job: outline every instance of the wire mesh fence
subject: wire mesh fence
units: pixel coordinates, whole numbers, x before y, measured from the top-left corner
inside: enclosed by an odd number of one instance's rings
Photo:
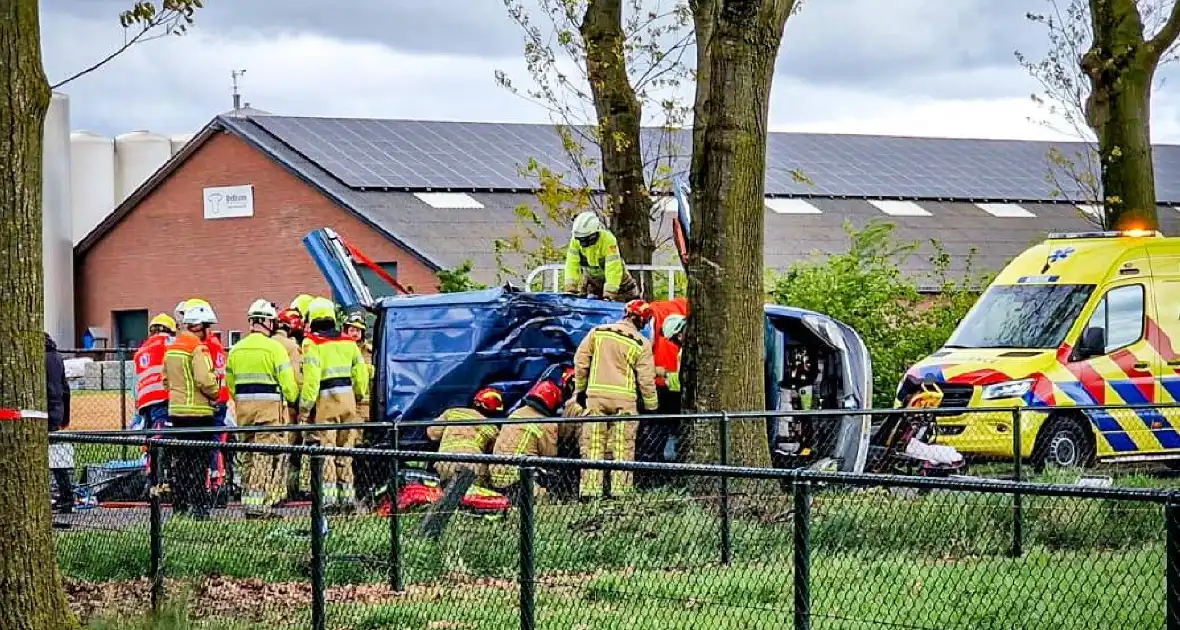
[[[950,479],[658,463],[594,461],[237,443],[220,446],[239,469],[225,490],[212,482],[213,444],[58,433],[51,448],[73,447],[76,468],[124,448],[144,454],[149,466],[89,490],[97,499],[56,519],[59,562],[69,581],[71,603],[87,623],[135,618],[152,612],[188,617],[196,627],[225,628],[938,628],[1153,628],[1180,623],[1180,509],[1171,490],[1024,484],[992,479]],[[474,478],[483,467],[510,467],[517,476],[502,498],[467,492],[454,480],[429,497],[422,465],[453,465],[456,480]],[[373,476],[374,495],[344,493],[337,465]],[[579,496],[568,483],[588,476],[612,480],[610,498]],[[286,496],[292,455],[305,461],[308,496]],[[674,481],[659,487],[629,489],[620,479],[655,473]],[[177,483],[199,483],[188,507],[177,505]]]

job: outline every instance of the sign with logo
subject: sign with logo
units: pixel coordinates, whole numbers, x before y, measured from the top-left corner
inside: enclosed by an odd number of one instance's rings
[[[251,217],[254,213],[253,185],[241,185],[240,186],[210,187],[203,189],[204,219],[213,219]]]

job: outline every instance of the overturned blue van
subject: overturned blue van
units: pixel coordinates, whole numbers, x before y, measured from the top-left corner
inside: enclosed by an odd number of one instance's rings
[[[504,389],[509,406],[553,363],[571,362],[578,344],[593,327],[620,319],[622,304],[552,293],[521,292],[510,287],[460,293],[388,297],[374,300],[355,267],[354,249],[330,229],[320,229],[306,236],[303,242],[332,288],[334,300],[346,309],[365,308],[376,316],[373,328],[375,379],[371,420],[392,422],[434,419],[448,407],[465,406],[478,387],[494,384]],[[865,467],[870,429],[868,416],[858,412],[870,405],[872,374],[867,350],[860,336],[849,327],[826,316],[806,310],[772,305],[766,307],[766,385],[768,410],[845,409],[849,414],[829,418],[828,427],[802,427],[790,417],[772,419],[767,423],[776,465],[783,467],[809,465],[825,458],[840,470],[861,472]],[[400,445],[411,449],[429,444],[421,427],[408,427],[399,433]]]

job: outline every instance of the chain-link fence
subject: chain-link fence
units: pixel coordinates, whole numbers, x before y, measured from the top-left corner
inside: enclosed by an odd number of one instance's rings
[[[1180,623],[1180,509],[1171,490],[1033,484],[991,479],[949,479],[721,466],[423,453],[403,450],[343,449],[254,443],[162,440],[58,433],[51,436],[56,459],[71,449],[75,467],[85,469],[85,501],[73,513],[56,515],[58,555],[75,609],[87,623],[112,623],[151,614],[184,616],[201,628],[850,628],[1157,628]],[[514,477],[502,496],[462,490],[463,482],[500,473]],[[139,465],[93,474],[90,465],[126,448],[145,457]],[[223,485],[214,474],[218,452],[237,465]],[[671,482],[642,489],[631,482],[654,472]],[[452,482],[431,486],[427,466],[450,471]],[[303,475],[308,496],[288,496],[288,485]],[[588,479],[610,494],[570,492]],[[366,483],[375,487],[371,494],[348,492]],[[301,473],[291,474],[294,456],[302,458]]]
[[[136,411],[134,395],[135,373],[133,360],[135,349],[122,348],[102,349],[59,349],[65,366],[66,376],[70,389],[70,430],[81,431],[104,431],[124,429],[132,426]]]

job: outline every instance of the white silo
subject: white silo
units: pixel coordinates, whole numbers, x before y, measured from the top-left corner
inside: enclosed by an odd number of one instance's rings
[[[74,346],[74,304],[72,224],[71,217],[71,145],[69,127],[69,101],[66,95],[54,92],[44,125],[42,218],[43,222],[44,312],[44,329],[63,347]]]
[[[171,154],[174,155],[180,151],[194,136],[194,134],[178,134],[170,136]]]
[[[114,210],[116,197],[115,172],[115,148],[114,139],[87,131],[77,131],[70,134],[72,213],[72,236],[75,244],[87,235]]]
[[[115,137],[116,185],[116,204],[120,203],[129,196],[160,167],[171,157],[171,143],[168,137],[146,131],[135,131]]]

